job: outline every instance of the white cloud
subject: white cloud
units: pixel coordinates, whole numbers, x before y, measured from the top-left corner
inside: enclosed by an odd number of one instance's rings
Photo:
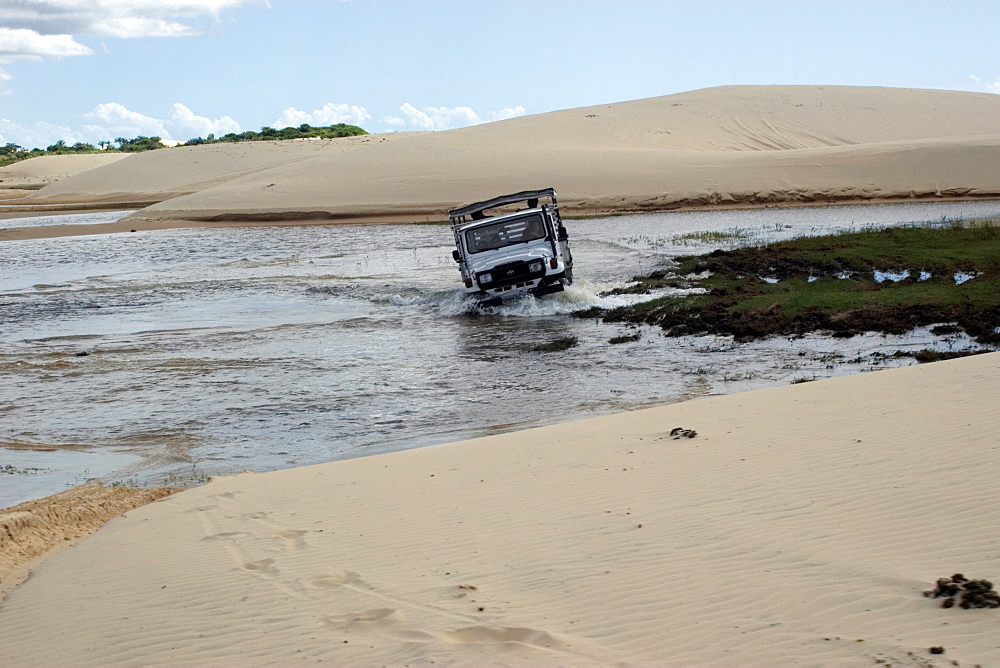
[[[218,19],[220,10],[246,4],[268,4],[265,0],[2,0],[0,7],[0,83],[12,77],[3,67],[19,61],[93,54],[93,50],[75,40],[74,36],[85,35],[126,38],[147,37],[169,37],[191,35],[201,32],[195,27],[173,19],[188,19],[208,15]]]
[[[123,37],[170,36],[195,33],[198,29],[173,20],[175,18],[187,19],[207,15],[217,18],[222,10],[247,4],[268,4],[265,0],[16,0],[0,4],[0,24],[15,28],[23,28],[43,34],[93,35]]]
[[[162,120],[146,116],[142,114],[128,109],[121,104],[112,102],[97,105],[94,110],[82,116],[86,122],[83,127],[88,136],[100,137],[100,139],[113,139],[119,137],[133,138],[140,135],[145,136],[157,136],[165,138],[171,138]]]
[[[174,103],[165,118],[157,118],[134,111],[117,102],[98,104],[93,110],[82,116],[82,125],[77,129],[38,121],[29,127],[0,117],[0,146],[9,142],[28,148],[44,148],[61,139],[71,145],[79,141],[96,145],[102,141],[112,141],[118,137],[133,138],[140,136],[158,136],[168,144],[181,143],[196,137],[205,137],[210,134],[221,136],[228,133],[241,131],[240,124],[228,115],[213,119],[195,114],[189,107],[180,103]]]
[[[416,108],[409,103],[405,103],[399,108],[409,125],[424,130],[441,130],[472,125],[479,123],[477,114],[469,107],[425,107],[421,110]]]
[[[173,104],[169,113],[165,119],[151,117],[129,109],[119,103],[112,102],[99,104],[90,112],[84,115],[84,134],[93,142],[121,137],[132,138],[139,136],[158,136],[165,140],[176,140],[182,142],[195,137],[205,137],[211,133],[219,136],[232,132],[241,132],[241,127],[237,121],[228,116],[213,119],[195,114],[189,107],[180,103]]]
[[[404,103],[400,108],[401,116],[388,116],[383,118],[381,122],[394,127],[406,126],[420,130],[445,130],[512,118],[526,114],[526,109],[522,106],[510,107],[480,115],[469,107],[425,107],[418,109],[409,103]]]
[[[237,133],[241,131],[239,123],[227,115],[213,120],[203,116],[198,116],[183,104],[175,103],[166,122],[171,131],[172,136],[185,140],[197,137],[207,137],[210,133],[219,136],[230,133]]]
[[[1000,94],[1000,76],[995,77],[992,82],[985,82],[979,77],[975,75],[969,75],[969,78],[973,81],[986,92]]]
[[[487,113],[487,122],[498,121],[525,115],[526,111],[525,107],[518,105],[519,106],[505,108],[498,111]]]
[[[42,35],[30,29],[0,27],[0,82],[11,80],[11,76],[3,67],[20,61],[80,55],[89,55],[94,52],[88,47],[73,40],[72,36],[65,34]]]
[[[342,123],[361,125],[372,118],[371,114],[363,107],[352,105],[333,103],[327,103],[323,107],[312,112],[301,111],[293,107],[286,108],[274,123],[274,127],[278,129],[306,124],[317,126],[324,126]]]
[[[27,149],[36,148],[44,148],[55,143],[61,139],[70,144],[83,140],[77,139],[78,133],[74,133],[71,128],[44,122],[37,122],[27,126],[16,123],[6,119],[0,119],[0,146],[9,143],[13,143]]]
[[[12,29],[0,26],[0,58],[25,58],[58,57],[78,55],[89,55],[93,53],[89,47],[74,41],[71,35],[63,34],[56,34],[44,35],[30,29]]]
[[[107,18],[94,27],[94,34],[104,36],[124,38],[149,37],[172,37],[198,34],[198,29],[176,22],[155,18],[134,17],[123,17]]]

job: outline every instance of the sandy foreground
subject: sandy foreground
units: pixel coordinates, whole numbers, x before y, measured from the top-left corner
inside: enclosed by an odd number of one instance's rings
[[[51,555],[73,544],[76,540],[92,533],[109,520],[125,512],[168,495],[178,490],[172,488],[134,489],[119,487],[104,487],[97,483],[89,483],[46,498],[25,502],[9,508],[0,509],[0,602],[4,595],[26,579],[32,568]]]
[[[130,511],[37,568],[0,606],[0,665],[155,664],[239,665],[322,661],[333,664],[431,663],[604,663],[746,665],[1000,665],[999,610],[946,608],[922,595],[939,578],[958,573],[1000,581],[1000,490],[996,478],[1000,442],[994,410],[1000,400],[1000,353],[688,402],[462,442],[270,473],[222,478]],[[695,438],[670,438],[675,426],[697,431]]]
[[[316,141],[253,142],[176,148],[134,154],[59,178],[17,200],[18,208],[42,210],[77,205],[142,209],[118,223],[95,229],[72,226],[2,230],[1,240],[195,225],[284,224],[442,221],[452,207],[517,190],[556,187],[566,213],[577,214],[665,210],[683,207],[740,206],[1000,196],[1000,95],[947,91],[839,86],[725,86],[654,98],[534,115],[450,131],[384,134]],[[21,169],[39,173],[64,169],[60,157],[31,159]],[[0,188],[12,178],[0,168]]]

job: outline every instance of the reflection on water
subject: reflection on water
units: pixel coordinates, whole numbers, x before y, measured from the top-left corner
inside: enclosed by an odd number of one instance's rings
[[[635,329],[572,317],[571,312],[595,305],[612,306],[645,297],[600,297],[602,291],[625,284],[635,274],[668,265],[668,256],[712,248],[682,235],[712,230],[752,229],[774,237],[820,233],[840,228],[965,216],[1000,215],[1000,203],[843,207],[645,215],[569,222],[579,282],[563,294],[517,302],[477,316],[460,295],[447,226],[374,226],[193,229],[0,243],[0,465],[42,468],[46,473],[2,476],[0,507],[78,483],[84,473],[141,484],[198,482],[207,474],[269,470],[455,440],[703,396],[913,362],[879,356],[880,351],[968,345],[965,339],[936,340],[924,331],[900,337],[867,336],[844,340],[819,337],[740,344],[718,337],[665,338],[654,328]],[[535,345],[573,335],[579,345],[559,354],[533,351]],[[635,331],[639,340],[615,346],[608,339]],[[87,446],[69,453],[36,451],[70,444]]]

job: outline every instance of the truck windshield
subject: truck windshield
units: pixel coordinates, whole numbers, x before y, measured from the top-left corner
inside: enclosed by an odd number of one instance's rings
[[[465,233],[467,247],[470,253],[476,253],[505,247],[547,237],[544,223],[540,214],[536,214],[479,227],[469,230]]]

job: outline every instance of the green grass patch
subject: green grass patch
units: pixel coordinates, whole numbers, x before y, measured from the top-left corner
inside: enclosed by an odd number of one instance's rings
[[[741,340],[821,330],[845,337],[865,331],[902,333],[918,326],[951,321],[982,343],[1000,343],[1000,336],[993,331],[1000,325],[1000,227],[989,220],[964,224],[950,223],[929,227],[890,228],[784,241],[764,246],[675,258],[678,265],[673,273],[660,271],[638,279],[633,292],[680,284],[707,289],[707,294],[665,297],[603,313],[605,320],[657,324],[672,335],[709,333],[730,334]],[[873,271],[910,271],[910,276],[898,282],[873,280]],[[958,285],[954,277],[958,271],[976,277]],[[677,275],[707,275],[702,279],[681,281]],[[777,283],[765,281],[762,277],[779,279]]]

